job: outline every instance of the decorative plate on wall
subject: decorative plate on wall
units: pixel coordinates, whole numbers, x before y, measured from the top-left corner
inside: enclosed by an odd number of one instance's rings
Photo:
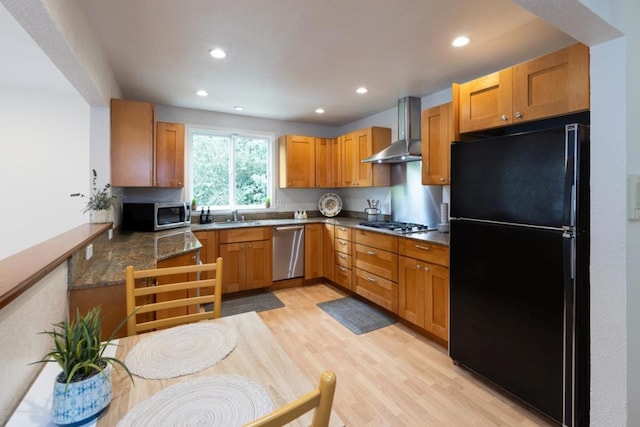
[[[342,207],[342,200],[337,194],[333,193],[325,193],[320,199],[318,203],[318,207],[322,215],[329,217],[333,217],[337,215],[341,211]]]

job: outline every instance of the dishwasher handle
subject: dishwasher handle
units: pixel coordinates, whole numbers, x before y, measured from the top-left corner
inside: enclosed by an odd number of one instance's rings
[[[274,227],[275,232],[276,231],[295,230],[297,230],[304,229],[304,225],[299,225],[301,226],[292,226]]]

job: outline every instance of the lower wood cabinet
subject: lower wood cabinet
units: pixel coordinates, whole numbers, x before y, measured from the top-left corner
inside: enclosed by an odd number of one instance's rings
[[[449,269],[443,266],[430,263],[418,259],[399,256],[399,301],[398,314],[405,319],[430,332],[443,340],[448,341],[449,303]]]
[[[304,263],[304,276],[306,280],[323,277],[324,234],[324,224],[318,223],[314,224],[305,224],[305,234],[304,238],[305,242]]]
[[[381,306],[397,314],[398,312],[398,284],[392,281],[358,268],[354,268],[354,282],[353,286],[356,293]]]
[[[224,261],[223,276],[223,293],[227,293],[272,286],[272,227],[252,227],[248,228],[230,229],[220,231],[219,238],[220,243],[219,252]]]
[[[335,274],[334,271],[334,266],[335,262],[334,258],[335,254],[335,226],[332,224],[324,224],[323,235],[323,276],[329,280],[334,281]]]
[[[182,255],[163,260],[157,262],[157,268],[165,268],[190,265],[196,265],[199,259],[197,253],[188,253]],[[192,306],[188,307],[181,307],[164,310],[160,310],[156,311],[156,320],[165,318],[178,316],[196,312],[197,307]],[[155,279],[158,284],[177,283],[196,279],[194,273],[186,274],[187,273],[159,277]],[[187,289],[182,291],[176,291],[157,294],[155,302],[159,302],[189,297]]]

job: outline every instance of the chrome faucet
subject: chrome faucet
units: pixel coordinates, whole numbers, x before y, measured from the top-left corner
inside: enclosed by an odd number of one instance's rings
[[[238,211],[236,208],[234,211],[233,209],[231,213],[232,215],[232,221],[234,222],[238,222],[239,220]]]

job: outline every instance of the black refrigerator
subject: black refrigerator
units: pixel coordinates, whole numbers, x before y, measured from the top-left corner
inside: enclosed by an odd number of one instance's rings
[[[562,127],[468,142],[453,142],[451,149],[450,258],[450,327],[449,354],[453,361],[490,381],[562,425],[583,426],[589,424],[589,128],[583,125],[571,124]]]

